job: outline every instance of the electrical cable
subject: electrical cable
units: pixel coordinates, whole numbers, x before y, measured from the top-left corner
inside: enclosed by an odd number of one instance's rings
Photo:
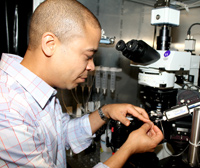
[[[80,104],[79,99],[78,101],[78,97],[77,99],[74,93],[73,94],[73,90],[72,88],[71,93],[72,95],[77,104]],[[76,89],[77,88],[73,89],[76,90]]]
[[[195,144],[190,141],[189,142],[190,144],[195,147],[199,147],[200,145],[200,141],[196,144]]]
[[[89,86],[90,88],[88,88],[88,97],[87,97],[85,102],[84,96],[84,92],[83,85],[82,86],[82,98],[83,102],[82,103],[85,108],[81,107],[81,109],[84,113],[85,115],[87,113],[86,109],[86,105],[87,105],[91,95],[92,89],[91,88],[93,84],[94,82],[94,76],[92,79],[91,86]],[[75,88],[75,94],[74,94],[72,89],[71,91],[72,95],[77,104],[81,104],[78,98],[77,92],[77,88]]]
[[[191,33],[191,28],[196,25],[200,25],[200,23],[195,23],[193,24],[189,27],[189,28],[187,32],[187,35],[190,35]]]
[[[71,92],[71,93],[73,97],[77,104],[81,104],[80,103],[77,96],[77,91],[76,93],[77,90],[77,88],[75,88],[75,94],[74,94],[72,89]],[[80,107],[83,112],[85,113],[85,110],[82,106]],[[76,97],[75,95],[76,94]]]
[[[88,99],[87,97],[86,102],[87,104],[89,100],[92,92],[92,89],[91,89],[93,85],[94,81],[94,77],[93,77],[91,86],[89,86],[88,91]]]
[[[81,104],[78,98],[77,91],[77,86],[75,89],[75,96],[78,103],[79,101],[79,104]]]
[[[82,104],[85,104],[84,93],[84,88],[86,83],[84,82],[80,84],[82,91]]]
[[[184,83],[182,86],[182,88],[183,90],[186,85],[187,89],[192,89],[190,88],[195,87],[198,91],[200,88],[200,87],[196,85],[195,85],[192,83],[185,80],[184,81],[189,83]],[[191,86],[189,86],[190,83]],[[194,90],[193,88],[192,90]]]
[[[171,156],[173,157],[177,157],[181,155],[186,151],[189,146],[189,143],[184,150],[178,154],[175,155],[168,152],[168,150],[167,150],[165,145],[162,146],[164,146],[164,150]],[[164,133],[164,129],[162,124],[162,120],[160,120],[161,129],[163,133],[164,139],[165,139]]]
[[[65,108],[66,112],[68,112],[67,107],[64,100],[64,94],[62,89],[61,91],[61,96],[63,104]]]
[[[94,77],[92,72],[89,72],[88,74],[87,81],[88,93],[88,97],[87,97],[85,102],[84,105],[85,109],[85,113],[87,113],[86,107],[87,107],[89,101],[92,91],[92,85],[93,87],[95,77]],[[82,96],[84,97],[83,93],[83,89],[82,92]]]
[[[62,89],[61,92],[61,98],[65,109],[68,114],[70,113],[68,112],[66,104],[64,100],[64,93]],[[74,119],[75,115],[75,113],[74,115],[72,111],[72,114],[69,115],[72,116]]]

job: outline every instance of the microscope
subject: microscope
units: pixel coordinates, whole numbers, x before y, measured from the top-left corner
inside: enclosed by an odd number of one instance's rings
[[[187,165],[191,167],[199,167],[199,150],[198,152],[200,117],[200,99],[199,88],[197,84],[199,74],[199,63],[200,61],[199,56],[192,55],[191,52],[174,51],[170,49],[171,40],[170,31],[172,27],[179,26],[180,11],[170,7],[170,0],[157,0],[157,1],[151,14],[151,24],[160,27],[159,35],[157,38],[157,46],[156,50],[141,40],[131,40],[126,43],[121,39],[116,45],[116,49],[122,53],[126,57],[131,60],[131,66],[137,67],[141,70],[138,75],[138,82],[141,86],[141,94],[145,109],[149,114],[151,120],[164,130],[165,141],[171,145],[174,151],[174,156],[187,151],[188,154],[186,159],[181,156],[181,160]],[[114,135],[113,141],[115,141],[117,135]],[[112,125],[117,126],[117,123]],[[189,145],[189,151],[187,148]]]

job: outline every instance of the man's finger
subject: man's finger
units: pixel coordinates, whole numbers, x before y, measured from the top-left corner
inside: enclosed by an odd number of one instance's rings
[[[143,109],[139,107],[135,106],[134,108],[142,115],[147,119],[149,119],[149,117],[146,111]]]
[[[130,120],[123,116],[120,118],[120,122],[125,125],[128,126],[129,126],[130,122]]]
[[[159,141],[161,141],[164,137],[162,132],[158,127],[154,125],[153,129],[156,134],[155,138]]]
[[[142,112],[138,111],[134,108],[130,108],[128,112],[130,114],[142,121],[145,122],[150,122],[149,118],[146,116],[148,116],[146,112]]]
[[[144,123],[140,128],[144,130],[146,134],[152,127],[152,123],[150,122],[146,122],[148,123]]]

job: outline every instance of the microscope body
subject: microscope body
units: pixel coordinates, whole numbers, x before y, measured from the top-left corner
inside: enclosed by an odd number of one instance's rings
[[[162,0],[158,0],[155,5],[155,9],[152,10],[151,21],[152,25],[161,27],[159,34],[157,37],[157,46],[156,50],[141,40],[131,40],[126,43],[121,39],[116,45],[116,49],[131,61],[131,66],[137,67],[141,70],[138,75],[138,82],[141,86],[141,99],[143,102],[145,110],[149,113],[151,120],[156,121],[163,120],[163,115],[165,119],[162,126],[164,130],[165,141],[169,142],[174,149],[175,154],[185,151],[184,150],[190,142],[189,152],[186,164],[192,167],[199,165],[198,161],[199,154],[198,147],[191,144],[191,140],[196,144],[196,139],[199,139],[199,135],[196,130],[199,130],[199,123],[198,125],[199,118],[195,120],[192,118],[192,114],[200,105],[200,95],[198,89],[199,66],[200,60],[199,56],[194,55],[190,52],[175,51],[170,49],[171,40],[170,31],[171,27],[179,26],[180,11],[170,7],[170,1]],[[175,116],[170,119],[166,119],[165,114],[172,114]],[[187,112],[181,109],[182,106],[187,106],[188,110]],[[180,106],[180,111],[174,110],[175,106]],[[156,123],[160,126],[159,122]]]

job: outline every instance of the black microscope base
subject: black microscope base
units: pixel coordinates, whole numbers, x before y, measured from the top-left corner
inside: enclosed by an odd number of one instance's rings
[[[176,157],[168,157],[164,159],[160,160],[157,157],[155,153],[141,153],[143,154],[138,154],[132,155],[123,167],[124,168],[191,168],[188,164],[183,161],[182,156]]]

